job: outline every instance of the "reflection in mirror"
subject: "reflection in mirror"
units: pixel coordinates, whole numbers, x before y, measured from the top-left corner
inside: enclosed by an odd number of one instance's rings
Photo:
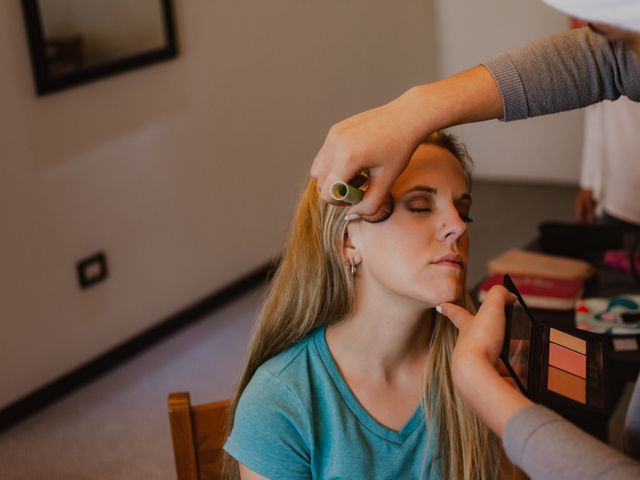
[[[23,0],[36,79],[39,94],[120,71],[174,56],[176,51],[170,0]]]
[[[162,14],[158,0],[83,0],[39,0],[44,35],[45,51],[49,71],[51,75],[61,74],[85,66],[126,57],[136,53],[160,48],[164,45]]]

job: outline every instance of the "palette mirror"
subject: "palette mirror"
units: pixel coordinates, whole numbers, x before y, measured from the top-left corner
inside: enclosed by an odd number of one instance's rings
[[[175,57],[177,49],[171,0],[22,0],[37,93],[41,95],[134,68]]]
[[[506,337],[509,338],[508,350],[507,354],[508,358],[505,363],[510,370],[516,384],[525,395],[529,385],[528,375],[529,371],[529,359],[532,324],[526,312],[520,302],[517,301],[508,306],[508,313],[507,315],[509,319],[508,330]]]

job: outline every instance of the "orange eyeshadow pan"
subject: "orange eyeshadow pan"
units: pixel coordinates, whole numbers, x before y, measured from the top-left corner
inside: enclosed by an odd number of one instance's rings
[[[549,365],[573,374],[582,378],[586,378],[586,356],[569,349],[565,348],[554,343],[550,343],[549,348]]]
[[[586,404],[586,380],[551,366],[549,366],[548,370],[547,389],[554,392],[569,398],[582,404]]]
[[[550,341],[557,344],[569,349],[580,353],[586,356],[586,341],[555,329],[550,328]]]

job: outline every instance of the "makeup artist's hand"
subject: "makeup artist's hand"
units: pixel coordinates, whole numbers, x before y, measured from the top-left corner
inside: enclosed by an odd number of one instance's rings
[[[386,105],[360,113],[336,124],[331,128],[311,167],[311,176],[316,178],[322,200],[334,204],[341,204],[330,197],[330,186],[336,181],[349,181],[362,170],[367,170],[370,178],[368,189],[362,201],[349,209],[349,213],[365,216],[375,214],[386,199],[391,186],[407,165],[412,154],[421,142],[434,132],[455,125],[497,118],[503,115],[502,99],[494,79],[485,67],[478,66],[439,81],[411,88],[399,97]]]
[[[366,216],[375,214],[378,210],[394,182],[406,167],[412,154],[425,136],[417,122],[418,114],[415,110],[419,103],[416,90],[412,89],[386,105],[357,114],[332,126],[321,149],[314,160],[310,174],[317,179],[321,199],[326,202],[338,204],[330,195],[330,186],[336,181],[344,181],[354,184],[350,181],[362,170],[368,170],[369,182],[366,194],[361,202],[350,209],[350,213]]]
[[[452,379],[457,392],[465,403],[500,437],[508,420],[518,411],[532,403],[511,385],[504,381],[497,369],[499,357],[504,337],[505,320],[504,309],[506,304],[514,301],[514,297],[503,286],[493,286],[475,316],[464,309],[453,304],[442,304],[440,308],[443,315],[447,316],[458,329],[459,333],[452,357]]]
[[[489,291],[485,300],[479,309],[475,317],[465,309],[453,304],[444,304],[440,306],[443,314],[449,318],[459,331],[457,342],[453,354],[453,360],[466,356],[471,356],[481,361],[486,361],[496,369],[504,338],[505,319],[504,312],[505,305],[514,301],[514,297],[503,286],[494,286]]]

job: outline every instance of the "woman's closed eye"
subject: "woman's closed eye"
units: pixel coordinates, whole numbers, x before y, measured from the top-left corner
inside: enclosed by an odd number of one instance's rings
[[[431,199],[424,197],[416,197],[406,200],[406,207],[408,211],[415,213],[424,213],[432,211],[432,203]]]
[[[431,199],[423,197],[416,198],[410,199],[406,202],[406,209],[413,213],[420,214],[429,213],[433,211],[433,208]],[[461,219],[466,223],[470,223],[474,220],[469,216],[469,208],[462,207],[464,208],[458,208],[458,214]]]

